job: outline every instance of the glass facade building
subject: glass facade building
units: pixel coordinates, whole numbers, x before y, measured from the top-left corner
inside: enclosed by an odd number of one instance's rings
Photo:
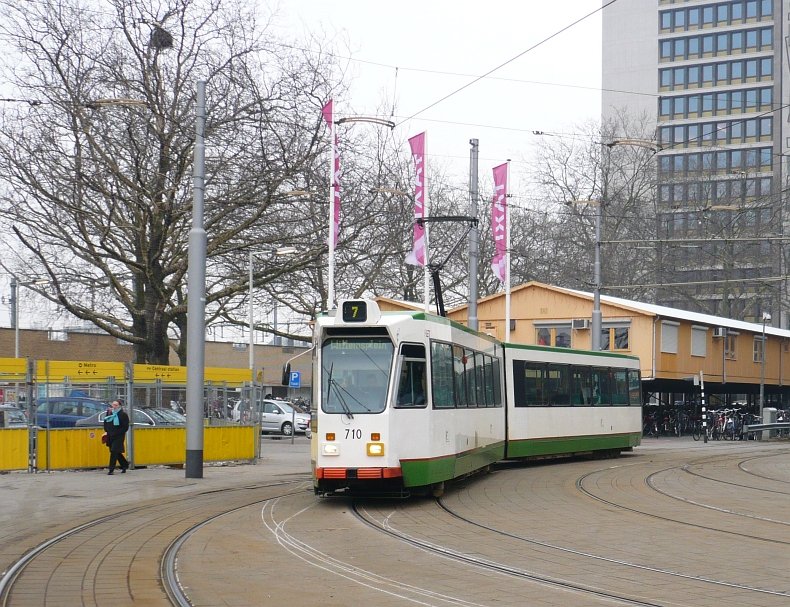
[[[657,199],[658,275],[657,304],[755,322],[767,310],[779,321],[786,288],[784,252],[786,186],[783,178],[786,143],[788,58],[784,30],[789,8],[783,0],[730,0],[717,2],[690,0],[631,0],[605,8],[603,24],[603,86],[618,93],[603,93],[603,116],[618,111],[652,113],[656,118],[656,138],[661,147],[657,165]],[[624,45],[615,39],[627,21],[633,23],[637,13],[643,17],[641,36]]]

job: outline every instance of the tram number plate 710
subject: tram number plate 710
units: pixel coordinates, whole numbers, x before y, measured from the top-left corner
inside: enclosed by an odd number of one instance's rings
[[[345,439],[360,440],[362,439],[362,429],[355,429],[345,428]]]

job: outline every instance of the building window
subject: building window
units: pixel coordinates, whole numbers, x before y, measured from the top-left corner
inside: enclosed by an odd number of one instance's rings
[[[616,327],[611,329],[614,335],[614,342],[613,340],[615,350],[630,350],[629,337],[629,327]]]
[[[550,326],[541,326],[536,328],[536,341],[537,345],[558,347],[563,348],[571,348],[571,325],[569,322]]]
[[[753,341],[753,361],[756,363],[762,363],[764,354],[764,343],[762,335],[755,335]]]
[[[707,328],[703,327],[692,327],[691,336],[691,355],[693,356],[706,357],[707,335]]]
[[[736,348],[737,338],[738,334],[731,331],[729,331],[724,339],[725,343],[725,358],[732,360],[736,359]]]
[[[662,321],[661,326],[661,352],[668,353],[677,354],[678,350],[678,323],[666,321]]]

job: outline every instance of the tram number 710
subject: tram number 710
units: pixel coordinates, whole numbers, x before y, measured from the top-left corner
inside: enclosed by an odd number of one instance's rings
[[[362,438],[362,429],[353,429],[345,428],[345,439],[348,440],[348,439],[361,440]]]

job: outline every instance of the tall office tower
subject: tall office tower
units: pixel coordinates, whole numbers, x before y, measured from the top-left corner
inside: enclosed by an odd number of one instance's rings
[[[690,0],[618,0],[603,11],[603,119],[625,112],[633,117],[650,110],[656,117],[656,139],[662,148],[657,158],[657,284],[657,303],[690,310],[759,322],[763,312],[772,312],[775,323],[787,328],[786,299],[787,252],[781,237],[790,232],[786,207],[785,154],[790,147],[787,104],[790,71],[785,37],[790,8],[788,0],[731,0],[718,2]]]

